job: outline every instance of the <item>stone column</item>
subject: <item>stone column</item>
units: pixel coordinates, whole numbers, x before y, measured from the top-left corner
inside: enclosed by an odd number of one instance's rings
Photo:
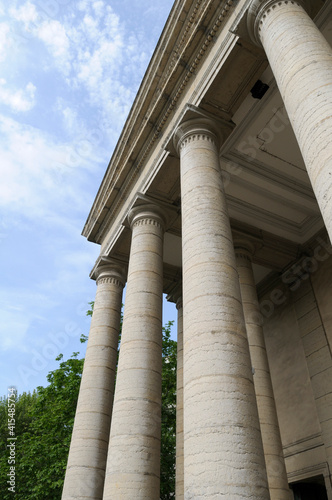
[[[182,295],[182,291],[180,296],[175,303],[178,311],[177,326],[177,386],[176,409],[176,493],[176,500],[184,500],[184,465],[183,432],[183,318]]]
[[[287,476],[274,397],[268,362],[262,326],[262,316],[260,312],[251,261],[251,249],[249,245],[235,244],[235,250],[244,314],[248,338],[251,361],[254,373],[253,378],[257,401],[258,411],[263,443],[269,488],[271,500],[291,500],[293,497],[289,489]]]
[[[97,278],[97,289],[86,354],[69,454],[64,486],[61,500],[101,500],[103,490],[114,390],[114,383],[117,360],[117,353],[121,312],[122,295],[125,279],[123,270],[116,266],[111,267],[107,266],[100,268]]]
[[[164,224],[163,217],[156,206],[143,206],[132,210],[129,217],[132,230],[132,237],[122,334],[111,428],[103,500],[159,500],[160,490],[160,457],[162,337],[163,246]]]
[[[309,16],[305,9],[310,13],[310,5],[315,2],[308,0],[253,0],[248,13],[248,26],[253,40],[257,43],[261,43],[265,51],[276,80],[306,165],[310,180],[320,208],[329,235],[332,240],[332,125],[332,49]]]
[[[184,363],[184,499],[205,500],[223,498],[261,500],[269,498],[263,450],[245,326],[235,257],[218,156],[218,130],[211,120],[202,117],[184,122],[177,130],[175,144],[180,154],[182,206]]]

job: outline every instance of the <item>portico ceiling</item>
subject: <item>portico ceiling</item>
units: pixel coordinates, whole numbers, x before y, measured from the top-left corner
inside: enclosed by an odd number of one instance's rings
[[[268,66],[259,78],[270,87],[261,100],[253,98],[250,92],[232,117],[236,127],[222,148],[220,156],[230,217],[235,225],[241,223],[268,233],[284,241],[289,241],[293,249],[300,248],[325,226],[296,140],[270,67]],[[210,112],[214,110],[225,110],[227,101],[224,92],[216,93],[218,76],[202,101],[201,106]],[[168,200],[173,202],[180,194],[178,182],[172,183],[172,169],[177,168],[170,161],[168,170],[167,181]],[[318,19],[317,23],[328,40],[332,45],[332,31],[328,28],[329,22]],[[150,187],[151,194],[157,197],[161,196],[160,189],[162,185],[166,188],[166,177],[160,177],[159,189],[152,185]]]
[[[297,142],[291,127],[279,93],[268,68],[262,76],[262,80],[269,84],[269,89],[263,98],[258,102],[249,95],[232,119],[238,125],[223,148],[221,156],[221,164],[224,171],[229,210],[231,218],[251,225],[296,243],[303,244],[323,227],[323,222],[306,170]]]

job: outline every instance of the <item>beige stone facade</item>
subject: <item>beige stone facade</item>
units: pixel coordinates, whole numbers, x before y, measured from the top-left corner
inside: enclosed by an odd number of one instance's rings
[[[332,103],[332,2],[325,0],[176,0],[164,29],[83,230],[85,238],[100,245],[100,254],[90,276],[97,281],[97,292],[62,500],[159,500],[160,473],[162,296],[163,292],[178,308],[177,424],[176,431],[176,500],[321,500],[332,500],[332,245]],[[114,383],[122,291],[127,282],[121,345],[115,388]]]

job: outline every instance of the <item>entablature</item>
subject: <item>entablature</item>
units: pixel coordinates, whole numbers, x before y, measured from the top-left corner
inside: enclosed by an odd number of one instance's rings
[[[105,233],[108,229],[109,221],[114,219],[119,200],[123,200],[124,192],[128,192],[141,174],[144,167],[158,145],[158,139],[163,136],[166,128],[183,102],[198,105],[202,102],[220,69],[226,61],[229,66],[231,60],[238,65],[237,72],[241,74],[242,61],[239,57],[242,45],[237,46],[237,37],[229,32],[229,27],[233,22],[240,5],[246,3],[229,0],[206,0],[194,2],[176,2],[173,8],[137,95],[83,230],[83,234],[91,241],[102,243]],[[248,80],[247,67],[241,78],[241,91],[248,91],[248,86],[255,80],[257,71],[261,72],[264,58],[260,49],[254,49],[259,62],[253,60],[254,67],[249,70],[250,76]],[[222,82],[220,91],[234,101],[233,91],[237,96],[235,100],[241,102],[239,84],[232,89],[225,79],[225,89]],[[230,106],[225,103],[225,111],[219,110],[223,118],[229,118],[229,113],[234,111],[234,103]],[[204,105],[208,106],[209,99],[205,99]]]

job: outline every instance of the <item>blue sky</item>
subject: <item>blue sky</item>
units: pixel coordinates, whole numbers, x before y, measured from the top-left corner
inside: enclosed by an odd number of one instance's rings
[[[90,300],[94,300],[96,285],[88,277],[99,252],[99,246],[88,242],[80,234],[129,110],[172,5],[173,0],[14,0],[0,0],[0,226],[1,264],[0,297],[1,310],[0,395],[6,395],[8,386],[16,386],[20,393],[46,384],[46,374],[58,366],[55,357],[61,352],[66,360],[75,350],[83,354],[85,348],[79,341],[80,333],[88,333],[90,320],[85,314]],[[175,307],[170,306],[165,310],[164,321],[175,318]]]

